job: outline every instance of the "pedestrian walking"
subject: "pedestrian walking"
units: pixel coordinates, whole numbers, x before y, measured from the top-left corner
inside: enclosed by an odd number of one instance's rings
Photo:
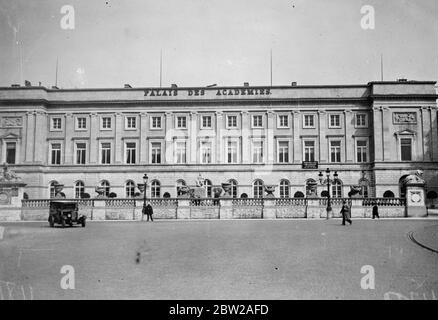
[[[351,226],[352,222],[351,217],[351,210],[349,206],[345,200],[343,200],[343,203],[341,211],[342,217],[342,225],[345,225],[345,221],[349,222]]]
[[[374,203],[374,205],[372,209],[372,219],[375,219],[376,217],[380,219],[378,211],[378,207],[376,203]]]
[[[144,214],[148,215],[147,216],[147,221],[151,220],[153,223],[153,209],[150,203],[148,202],[147,206],[146,206]]]

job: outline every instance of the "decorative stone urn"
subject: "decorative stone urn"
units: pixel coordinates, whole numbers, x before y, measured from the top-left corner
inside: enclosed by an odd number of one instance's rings
[[[105,187],[101,186],[97,186],[96,188],[95,186],[95,192],[99,194],[95,197],[99,199],[102,198],[106,198],[105,195]]]
[[[230,198],[232,197],[231,192],[231,183],[225,182],[227,183],[223,183],[221,184],[223,191],[224,189],[224,193],[220,196],[223,198]]]
[[[178,198],[190,198],[190,190],[188,186],[179,186],[178,189]]]
[[[276,185],[265,185],[264,187],[266,194],[266,198],[275,198],[274,194],[273,194],[275,190]]]

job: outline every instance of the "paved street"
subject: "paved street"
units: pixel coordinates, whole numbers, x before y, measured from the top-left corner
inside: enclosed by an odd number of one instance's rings
[[[48,223],[40,222],[18,223],[1,223],[4,238],[0,240],[0,299],[256,299],[382,299],[388,291],[391,298],[404,297],[418,299],[438,299],[438,254],[421,247],[410,240],[408,234],[411,230],[423,237],[437,237],[438,220],[355,220],[352,226],[341,226],[339,219],[329,220],[285,220],[271,221],[249,220],[219,221],[157,221],[153,223],[125,222],[89,222],[86,228],[49,228]],[[75,272],[75,290],[61,290],[60,282],[63,275],[59,272],[64,265],[71,265]],[[361,289],[361,268],[365,265],[373,266],[375,271],[375,290]]]

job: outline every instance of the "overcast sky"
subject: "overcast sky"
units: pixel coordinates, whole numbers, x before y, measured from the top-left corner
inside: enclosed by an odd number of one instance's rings
[[[384,80],[393,80],[403,77],[415,80],[438,80],[438,0],[430,0],[196,0],[0,0],[0,86],[8,86],[26,79],[37,85],[40,80],[44,86],[54,86],[56,62],[59,58],[58,86],[63,88],[98,87],[122,87],[125,82],[135,86],[159,86],[160,49],[163,53],[162,85],[167,87],[174,82],[180,86],[240,85],[247,81],[252,85],[270,85],[270,49],[273,53],[273,85],[287,85],[294,80],[301,84],[361,84],[380,79],[380,54],[384,55]],[[361,8],[365,5],[372,5],[375,10],[375,30],[364,30],[361,26]],[[60,23],[63,16],[60,9],[65,5],[72,5],[75,11],[75,29],[63,30]],[[22,67],[20,73],[20,45]]]

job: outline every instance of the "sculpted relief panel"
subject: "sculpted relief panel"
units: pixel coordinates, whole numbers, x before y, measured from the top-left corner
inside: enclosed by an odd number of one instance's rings
[[[4,127],[22,127],[22,118],[20,117],[2,117],[1,120],[1,126]]]
[[[416,124],[417,122],[416,112],[394,112],[393,115],[393,124]]]

